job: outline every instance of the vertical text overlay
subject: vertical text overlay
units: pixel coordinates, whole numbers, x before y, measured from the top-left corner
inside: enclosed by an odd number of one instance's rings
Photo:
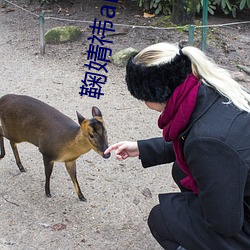
[[[113,29],[113,23],[109,20],[99,21],[95,17],[93,25],[89,26],[92,31],[92,36],[87,38],[90,42],[87,52],[87,57],[88,63],[83,65],[89,70],[85,72],[84,80],[81,80],[82,85],[79,92],[80,96],[86,95],[90,97],[99,99],[103,94],[102,89],[103,85],[107,82],[107,75],[108,71],[106,65],[110,62],[109,58],[111,57],[112,53],[112,49],[108,48],[106,44],[111,44],[114,42],[107,39],[105,33],[106,32],[115,32],[115,29]],[[107,5],[101,6],[100,12],[102,16],[105,16],[111,19],[115,16],[116,7]],[[117,3],[119,0],[104,0],[102,1]]]

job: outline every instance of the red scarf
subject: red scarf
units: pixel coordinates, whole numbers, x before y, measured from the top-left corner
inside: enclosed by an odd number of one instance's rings
[[[198,188],[196,183],[191,173],[184,156],[183,149],[183,145],[179,137],[180,133],[185,129],[195,108],[198,91],[200,84],[200,80],[191,73],[185,80],[182,84],[177,87],[166,103],[165,109],[159,118],[158,123],[159,128],[163,129],[163,136],[166,141],[172,141],[176,157],[176,160],[181,169],[187,174],[187,177],[182,180],[181,181],[182,186],[192,191],[196,194],[198,194]]]

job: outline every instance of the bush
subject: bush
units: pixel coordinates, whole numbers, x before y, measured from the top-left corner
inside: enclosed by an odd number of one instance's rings
[[[214,15],[215,11],[218,6],[220,7],[224,14],[231,14],[235,19],[237,10],[241,11],[246,8],[250,9],[250,0],[208,0],[208,10],[210,14]],[[166,15],[171,13],[173,0],[136,0],[139,6],[144,8],[147,11],[154,11],[155,14],[159,14],[162,13]],[[199,2],[197,6],[197,13],[200,13],[203,5],[203,0],[199,0]],[[191,1],[193,0],[188,0]]]
[[[171,14],[172,5],[171,4],[171,0],[136,0],[139,6],[139,7],[143,7],[145,10],[146,11],[150,11],[157,15],[161,13],[167,15]]]
[[[250,0],[238,0],[240,1],[234,0],[214,0],[213,4],[216,5],[220,6],[222,10],[225,14],[230,14],[230,12],[235,19],[236,15],[237,10],[244,10],[242,9],[246,8],[250,9]]]
[[[219,6],[225,15],[226,14],[231,14],[235,19],[237,12],[237,10],[241,11],[246,8],[250,9],[250,0],[238,0],[240,1],[234,0],[216,0],[212,1],[208,0],[208,10],[210,14],[214,15],[214,11],[215,11],[217,6]],[[200,0],[198,5],[197,7],[197,11],[198,13],[202,11],[201,10],[203,5],[203,0]]]

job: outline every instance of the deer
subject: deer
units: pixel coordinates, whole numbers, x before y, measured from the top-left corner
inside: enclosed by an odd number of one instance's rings
[[[0,160],[5,156],[4,138],[8,139],[12,148],[17,166],[22,173],[26,171],[21,162],[17,148],[17,143],[26,142],[31,143],[37,147],[42,155],[45,171],[45,193],[47,197],[51,197],[50,186],[50,178],[53,170],[54,162],[64,162],[68,173],[74,185],[77,195],[81,201],[87,201],[82,193],[77,179],[76,168],[76,160],[82,155],[88,152],[92,149],[105,159],[110,158],[110,153],[104,155],[104,151],[108,148],[108,140],[107,133],[101,111],[95,106],[92,107],[92,119],[84,118],[77,110],[76,112],[79,125],[70,118],[46,103],[32,97],[24,95],[8,94],[0,97],[0,120],[1,124],[0,129]]]

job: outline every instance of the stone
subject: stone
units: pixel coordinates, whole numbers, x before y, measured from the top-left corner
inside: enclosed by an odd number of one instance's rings
[[[242,65],[237,65],[238,68],[243,71],[247,74],[250,75],[250,68],[246,66]]]
[[[130,47],[125,49],[124,49],[117,52],[117,53],[113,55],[111,59],[114,64],[119,67],[125,67],[130,57],[139,52],[135,49]]]
[[[152,194],[150,189],[148,188],[144,188],[144,190],[142,192],[143,195],[148,198],[152,198]]]
[[[231,72],[231,74],[232,78],[236,81],[246,81],[247,79],[246,78],[246,74],[243,72]]]
[[[4,8],[5,6],[5,1],[4,0],[0,0],[0,8]]]
[[[75,26],[62,26],[60,27],[56,27],[49,30],[45,33],[45,42],[48,44],[56,44],[68,42],[71,42],[79,40],[82,35],[82,32],[79,27]]]

